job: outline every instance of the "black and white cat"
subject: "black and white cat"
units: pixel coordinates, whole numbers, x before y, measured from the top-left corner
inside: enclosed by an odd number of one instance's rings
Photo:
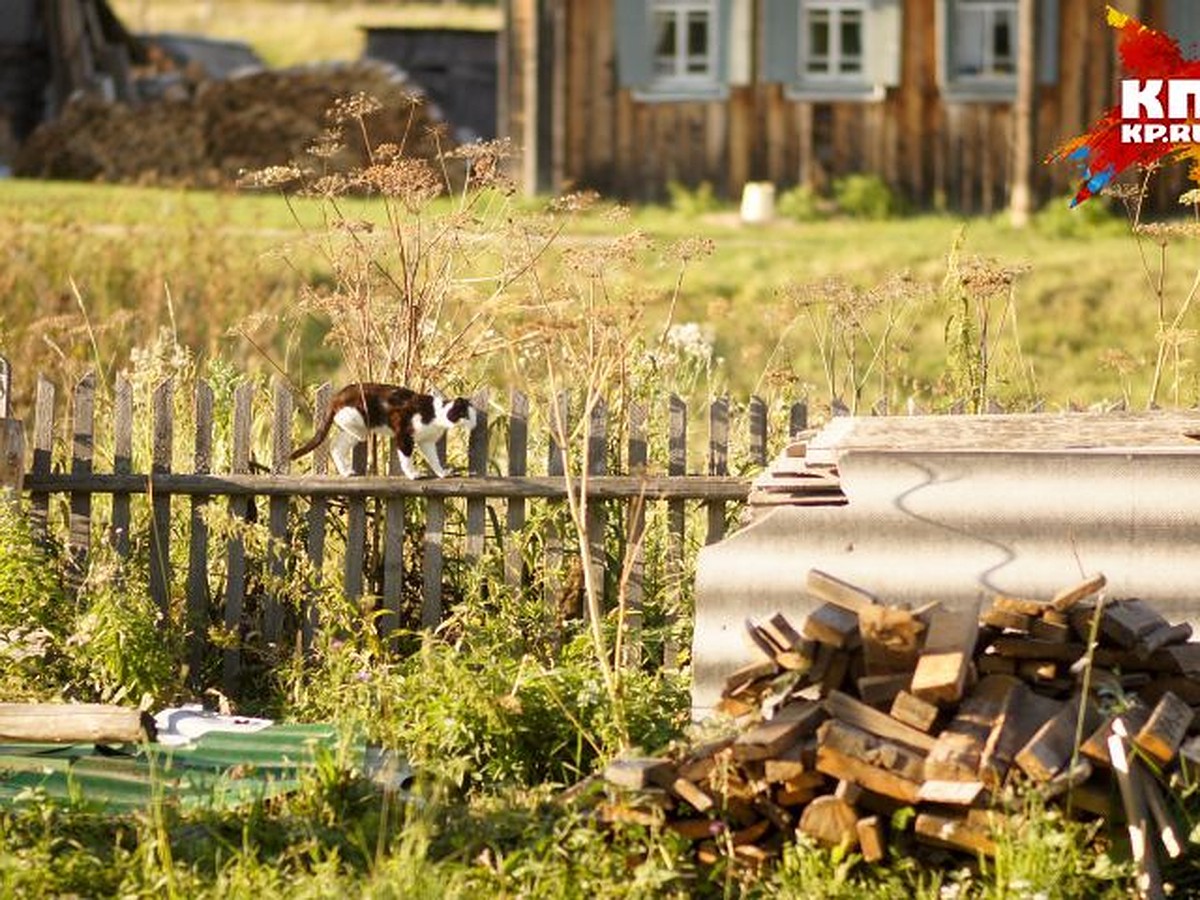
[[[461,397],[449,400],[436,395],[420,393],[401,386],[377,383],[355,383],[342,388],[334,396],[328,413],[310,440],[291,454],[293,460],[315,449],[325,439],[334,424],[338,429],[331,441],[331,455],[338,470],[343,476],[352,474],[354,447],[373,433],[393,436],[398,452],[402,471],[411,480],[419,477],[414,464],[414,451],[418,448],[437,477],[445,477],[448,473],[438,458],[436,443],[453,427],[474,428],[478,414],[468,399]]]

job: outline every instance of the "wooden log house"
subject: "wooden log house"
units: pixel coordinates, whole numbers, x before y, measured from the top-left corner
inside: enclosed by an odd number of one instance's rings
[[[1012,174],[1019,47],[1018,0],[505,0],[506,26],[501,50],[500,129],[522,148],[523,181],[532,190],[590,187],[609,195],[639,200],[660,199],[671,180],[692,186],[708,181],[720,196],[738,197],[748,181],[772,181],[780,190],[801,183],[823,191],[837,178],[854,173],[876,173],[914,206],[986,214],[1006,207]],[[1061,142],[1083,132],[1116,100],[1120,71],[1103,3],[1093,0],[1034,0],[1036,83],[1033,89],[1032,192],[1038,204],[1071,189],[1078,173],[1071,165],[1041,163]],[[1175,36],[1188,56],[1200,48],[1200,8],[1189,0],[1124,0],[1115,7]],[[1154,195],[1161,209],[1175,206],[1184,173],[1171,170]]]

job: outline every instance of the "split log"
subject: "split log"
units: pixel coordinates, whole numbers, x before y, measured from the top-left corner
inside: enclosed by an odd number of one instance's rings
[[[57,743],[137,743],[155,740],[156,730],[153,718],[144,711],[106,704],[68,704],[0,703],[0,741],[23,741]]]
[[[958,609],[942,608],[934,611],[926,638],[914,673],[910,690],[915,696],[933,703],[954,703],[960,700],[964,692],[968,669],[973,657],[979,625],[979,599]]]

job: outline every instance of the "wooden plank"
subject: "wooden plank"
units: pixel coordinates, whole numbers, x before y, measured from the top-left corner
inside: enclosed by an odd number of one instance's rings
[[[757,396],[751,396],[748,407],[748,423],[749,441],[748,454],[750,463],[755,466],[762,467],[767,466],[768,427],[767,406],[764,400]]]
[[[356,600],[363,595],[365,583],[364,575],[367,555],[367,520],[366,497],[361,495],[351,495],[347,501],[346,531],[343,593],[348,599]],[[352,474],[359,477],[366,471],[368,442],[361,442],[354,447],[352,459]],[[440,500],[435,501],[431,499],[429,505],[445,502]]]
[[[1122,648],[1133,649],[1154,632],[1169,627],[1169,623],[1148,604],[1142,600],[1129,599],[1106,603],[1102,608],[1100,623],[1100,633],[1104,638]]]
[[[709,437],[708,474],[714,476],[728,476],[729,432],[729,397],[719,397],[711,403],[709,414]],[[710,501],[706,503],[707,521],[706,544],[712,544],[724,537],[726,530],[725,518],[726,514],[726,504],[721,501]]]
[[[674,766],[669,759],[654,757],[630,757],[613,760],[606,766],[603,773],[605,781],[615,786],[633,790],[640,790],[659,783],[664,779],[673,780],[676,776]]]
[[[114,393],[113,410],[113,436],[114,448],[113,473],[117,475],[128,475],[133,472],[132,453],[133,391],[129,378],[123,374],[117,377]],[[131,520],[130,493],[114,491],[112,497],[112,517],[110,542],[120,559],[129,558],[131,544],[129,531]]]
[[[968,672],[973,656],[978,631],[980,599],[976,598],[960,608],[954,609],[942,607],[934,611],[910,688],[912,694],[931,703],[957,703],[962,697]]]
[[[471,477],[487,476],[488,472],[489,446],[488,417],[489,393],[487,389],[481,389],[472,398],[471,402],[476,411],[477,421],[468,438],[468,472]],[[468,565],[476,565],[482,557],[484,549],[487,503],[485,498],[474,497],[467,500],[464,555]]]
[[[975,854],[995,856],[996,846],[988,826],[962,817],[922,811],[917,817],[914,824],[914,830],[919,840],[936,845]]]
[[[442,586],[444,564],[444,543],[445,509],[444,501],[431,497],[426,506],[426,524],[423,542],[422,573],[423,582],[421,624],[424,629],[431,630],[439,626],[444,614]]]
[[[886,848],[882,820],[876,815],[858,819],[855,825],[860,851],[864,860],[869,863],[881,862],[885,858]]]
[[[591,583],[595,592],[594,599],[595,607],[589,605],[588,615],[603,615],[608,600],[607,591],[605,535],[607,524],[607,513],[603,503],[589,494],[587,498],[585,518]],[[598,398],[589,415],[586,464],[589,477],[607,474],[607,451],[608,414],[606,402]]]
[[[890,707],[896,697],[901,691],[905,691],[911,682],[911,673],[902,672],[882,675],[866,676],[858,678],[856,682],[859,698],[865,703],[874,707]]]
[[[971,807],[981,802],[987,790],[983,782],[953,780],[949,781],[927,780],[921,784],[918,798],[920,802]]]
[[[814,702],[791,704],[770,720],[755,725],[738,735],[732,746],[733,758],[742,762],[776,758],[804,738],[812,735],[827,715],[820,705]]]
[[[844,608],[830,603],[825,603],[809,614],[802,627],[802,633],[807,637],[826,645],[842,649],[854,649],[860,642],[858,617]]]
[[[565,605],[562,596],[564,588],[563,582],[564,560],[561,514],[557,509],[554,515],[547,517],[543,540],[544,550],[543,569],[544,573],[543,590],[544,601],[548,608],[561,615],[576,617],[580,614],[576,597],[572,596]],[[563,448],[559,442],[559,435],[569,434],[569,416],[568,395],[562,391],[555,399],[549,413],[550,429],[547,463],[547,475],[562,478],[565,470]]]
[[[823,701],[824,707],[831,716],[844,722],[877,736],[900,743],[915,750],[922,755],[930,752],[935,744],[935,738],[908,725],[897,721],[886,714],[855,699],[844,693],[833,691]]]
[[[322,496],[312,496],[310,500],[307,522],[306,553],[313,570],[318,573],[323,569],[327,528],[328,500]],[[310,649],[321,621],[319,604],[311,598],[305,598],[302,619],[302,644],[305,650]],[[314,396],[313,421],[323,421],[330,408],[333,394],[333,385],[329,382],[324,382],[318,388]],[[321,443],[312,453],[312,473],[319,476],[327,474],[330,456],[329,441]]]
[[[271,471],[273,475],[286,475],[290,471],[292,443],[291,430],[294,414],[294,400],[289,386],[282,378],[276,377],[272,384],[273,410],[271,433]],[[268,514],[270,541],[267,557],[267,567],[273,579],[280,583],[285,576],[288,541],[287,529],[289,506],[289,497],[270,497]],[[264,601],[263,618],[263,635],[268,644],[278,646],[283,639],[284,617],[284,601],[272,591],[268,591]]]
[[[818,732],[816,767],[818,771],[837,779],[850,781],[878,794],[909,804],[917,802],[923,758],[906,747],[853,727],[834,718],[822,725]]]
[[[31,466],[26,478],[27,488],[39,475],[47,476],[51,473],[53,444],[55,388],[44,376],[39,375],[36,390],[32,441],[33,453]],[[30,488],[30,522],[35,535],[41,542],[47,539],[49,527],[49,494],[34,487]]]
[[[1151,898],[1165,897],[1156,857],[1149,844],[1150,823],[1148,809],[1138,781],[1131,776],[1131,761],[1128,755],[1126,743],[1129,734],[1119,717],[1114,723],[1113,733],[1107,738],[1109,753],[1125,811],[1132,855],[1135,865],[1135,886],[1140,897]]]
[[[620,581],[619,602],[623,611],[624,633],[622,640],[622,657],[625,665],[636,668],[641,666],[643,660],[642,643],[644,585],[644,540],[646,523],[644,499],[636,498],[628,502],[626,512],[626,526],[627,538]],[[648,463],[647,417],[644,408],[636,403],[631,403],[628,418],[628,436],[627,469],[630,475],[644,474]]]
[[[93,471],[96,377],[94,371],[89,371],[76,384],[73,393],[73,401],[71,453],[71,472],[77,475],[88,475]],[[77,491],[71,493],[69,518],[67,584],[74,590],[78,590],[87,571],[87,561],[89,548],[92,504],[90,492]]]
[[[526,502],[524,498],[508,498],[506,512],[505,561],[505,578],[508,585],[514,589],[524,582],[523,531],[526,519]],[[507,443],[508,475],[512,477],[524,476],[527,472],[529,401],[524,393],[514,390],[510,396],[509,426]]]
[[[25,447],[23,423],[19,419],[7,418],[0,418],[0,501],[6,497],[15,502],[20,498],[23,487]]]
[[[1033,779],[1040,782],[1049,781],[1068,764],[1075,752],[1076,737],[1080,730],[1080,704],[1076,698],[1063,705],[1060,711],[1042,726],[1016,755],[1015,761],[1020,768]],[[1099,715],[1089,702],[1082,711],[1083,718],[1082,733],[1089,734],[1099,725]]]
[[[889,711],[891,717],[920,731],[928,733],[932,731],[940,711],[936,705],[920,699],[907,691],[901,691],[896,696]]]
[[[151,521],[149,575],[149,590],[163,617],[164,624],[169,621],[172,573],[170,559],[170,516],[171,494],[160,490],[153,493],[151,500]],[[171,472],[172,465],[174,430],[174,379],[168,377],[152,393],[152,474],[160,475]]]
[[[203,513],[210,499],[197,494],[190,499],[188,567],[186,586],[186,639],[188,647],[189,673],[188,682],[195,689],[201,688],[201,669],[209,648],[208,634],[209,612],[211,599],[208,582],[208,559],[209,529]],[[196,473],[209,473],[212,466],[214,397],[213,390],[207,382],[200,380],[196,385],[194,400],[194,414],[195,430],[193,448],[193,468]]]
[[[404,557],[405,521],[405,507],[407,501],[403,498],[388,498],[384,501],[384,534],[382,546],[383,560],[383,578],[380,615],[377,621],[378,636],[392,652],[398,651],[398,631],[400,627],[405,573]],[[399,448],[391,440],[388,453],[388,474],[393,477],[404,477],[399,454]]]
[[[841,799],[831,795],[816,797],[803,811],[798,827],[799,831],[811,837],[822,846],[854,848],[858,843],[857,821],[859,817],[853,806]]]
[[[857,615],[865,608],[877,604],[879,600],[868,592],[825,572],[815,569],[810,569],[806,581],[806,589],[808,593],[827,603],[834,604]]]
[[[668,672],[677,670],[681,650],[672,636],[684,605],[686,518],[686,508],[683,500],[669,500],[667,506],[667,537],[665,575],[667,585],[666,622],[668,638],[664,642],[664,666]],[[668,401],[667,419],[668,429],[668,477],[677,478],[686,475],[687,459],[687,407],[679,396],[671,394]]]
[[[1069,610],[1078,603],[1102,590],[1107,584],[1106,577],[1102,574],[1097,574],[1075,585],[1065,588],[1057,593],[1050,602],[1052,607],[1057,611],[1062,612]]]
[[[155,729],[152,717],[138,709],[105,704],[0,703],[0,741],[25,741],[55,743],[141,743],[154,738]]]
[[[0,419],[7,419],[12,418],[12,369],[10,361],[4,356],[0,354]]]
[[[858,612],[858,624],[863,646],[865,667],[868,675],[880,675],[894,673],[911,674],[916,665],[921,642],[920,637],[927,627],[909,611],[890,606],[871,605],[861,607]]]
[[[1016,709],[1027,698],[1028,690],[1018,679],[1005,675],[994,675],[983,678],[962,703],[949,723],[939,734],[925,764],[925,778],[931,780],[983,781],[990,787],[996,787],[1004,778],[1011,763],[1011,752],[1005,746],[1000,753],[996,749],[1006,731],[1017,728]],[[1025,743],[1032,732],[1032,727],[1020,735],[1021,746]],[[1042,725],[1042,719],[1034,727]]]
[[[789,410],[789,437],[794,440],[806,432],[808,428],[808,415],[807,404],[803,402],[794,402]]]
[[[1168,690],[1160,699],[1150,714],[1149,718],[1133,736],[1133,743],[1159,765],[1167,766],[1175,757],[1195,716],[1194,709]]]
[[[237,695],[241,672],[241,647],[243,628],[242,622],[246,583],[245,543],[242,538],[235,536],[228,541],[227,554],[224,624],[227,644],[223,654],[222,671],[223,692],[230,697]],[[231,473],[243,474],[249,471],[252,421],[252,406],[253,384],[243,381],[234,390],[233,407]],[[230,517],[239,523],[246,519],[253,497],[238,495],[230,498]]]

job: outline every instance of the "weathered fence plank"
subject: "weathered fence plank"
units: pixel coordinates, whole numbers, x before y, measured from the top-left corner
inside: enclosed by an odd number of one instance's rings
[[[440,623],[444,613],[442,591],[444,555],[445,501],[437,497],[430,497],[426,507],[426,525],[424,538],[422,564],[423,570],[422,607],[421,622],[422,628],[432,630]]]
[[[113,421],[113,436],[114,446],[113,475],[131,475],[133,471],[132,449],[133,443],[133,385],[125,375],[117,377],[114,394]],[[130,495],[128,491],[114,491],[112,497],[111,544],[120,558],[127,559],[130,553],[130,532],[131,518]]]
[[[664,644],[664,666],[670,670],[676,669],[680,648],[673,637],[683,599],[686,506],[682,499],[668,501],[668,530],[666,560],[667,606],[666,623],[668,636]],[[687,459],[687,406],[681,398],[672,393],[668,403],[668,477],[681,478],[686,475]]]
[[[768,459],[768,434],[767,405],[761,397],[753,396],[750,401],[747,409],[749,438],[748,447],[748,454],[750,463],[757,466],[766,466]]]
[[[276,378],[273,382],[273,401],[274,405],[271,435],[271,471],[273,475],[287,475],[290,471],[290,458],[292,447],[291,428],[295,403],[290,388],[282,379]],[[277,584],[285,576],[288,536],[289,496],[279,495],[269,499],[269,530],[271,542],[268,551],[267,567]],[[263,613],[263,634],[268,643],[277,644],[283,639],[284,607],[276,586],[266,594]]]
[[[797,437],[808,428],[808,415],[807,404],[802,402],[798,402],[793,404],[790,410],[789,425],[789,437],[793,439]]]
[[[488,472],[488,408],[489,392],[485,389],[478,392],[471,400],[476,410],[477,422],[468,439],[468,471],[471,476],[486,476]],[[466,515],[466,525],[465,558],[468,565],[475,565],[483,556],[486,521],[486,499],[474,497],[467,500]]]
[[[364,565],[366,560],[367,530],[366,495],[349,495],[347,503],[347,516],[345,558],[344,595],[352,600],[362,596],[364,588]],[[353,474],[360,476],[366,471],[368,440],[355,445],[353,456]],[[350,480],[357,481],[362,480],[357,478]]]
[[[590,488],[592,477],[605,475],[607,471],[607,439],[608,417],[607,406],[603,399],[598,399],[590,412],[588,432],[586,465],[588,476],[588,489],[584,498],[586,503],[585,524],[589,559],[585,562],[591,567],[590,578],[597,603],[598,612],[606,608],[607,594],[605,580],[606,569],[605,548],[605,536],[607,517],[602,500],[592,495]]]
[[[553,516],[548,516],[546,521],[543,554],[544,567],[543,582],[544,600],[554,612],[556,622],[565,616],[579,616],[578,596],[564,597],[563,568],[564,559],[561,527]],[[559,443],[559,435],[567,433],[569,426],[569,401],[567,393],[561,392],[550,411],[550,436],[547,457],[547,472],[550,477],[561,478],[565,471],[562,449]]]
[[[504,549],[506,583],[513,588],[522,585],[524,573],[524,559],[522,551],[524,542],[523,530],[526,518],[526,500],[520,496],[507,499],[506,520],[506,533]],[[510,397],[509,431],[508,436],[508,476],[513,477],[525,476],[527,472],[528,427],[529,406],[527,397],[523,393],[514,390]]]
[[[236,695],[241,673],[241,644],[243,637],[242,621],[244,608],[246,580],[245,540],[236,533],[229,541],[227,549],[227,580],[225,596],[224,624],[229,642],[223,657],[222,685],[227,695]],[[234,391],[233,404],[231,475],[244,475],[249,472],[251,432],[253,421],[252,401],[253,385],[244,381]],[[230,503],[230,515],[236,527],[245,521],[253,499],[252,494],[239,494],[232,497]]]
[[[149,584],[150,594],[158,606],[165,625],[169,620],[172,572],[170,558],[171,493],[151,488],[151,518]],[[165,475],[172,471],[174,428],[174,380],[168,377],[154,391],[152,397],[152,463],[151,470],[154,475]]]
[[[190,523],[186,616],[189,669],[189,683],[195,688],[201,687],[200,671],[209,649],[207,630],[211,600],[208,581],[208,563],[209,529],[203,513],[210,499],[208,495],[192,495],[190,502]],[[194,440],[193,466],[195,474],[208,474],[212,468],[214,397],[212,388],[205,381],[199,381],[195,387],[194,408],[195,433]]]
[[[712,476],[728,476],[729,410],[729,401],[727,397],[721,397],[712,402],[710,409],[710,426],[708,474]],[[708,522],[706,538],[706,543],[711,544],[723,538],[726,530],[725,526],[726,506],[722,500],[710,500],[706,504]]]
[[[86,476],[93,472],[96,376],[94,372],[89,371],[76,383],[73,395],[71,457],[71,471],[73,475]],[[92,492],[75,491],[70,494],[69,506],[68,549],[69,562],[66,579],[72,590],[78,590],[86,573],[90,539]]]
[[[401,497],[387,497],[384,502],[385,533],[383,545],[383,577],[382,594],[383,612],[378,621],[379,635],[394,647],[399,626],[404,576],[405,499]],[[403,477],[398,449],[392,441],[388,459],[389,475]]]
[[[11,491],[12,496],[19,499],[23,487],[24,469],[24,433],[22,421],[12,418],[11,395],[12,397],[11,367],[8,360],[0,354],[0,500],[4,499],[5,492]]]
[[[43,376],[39,376],[36,389],[33,437],[33,455],[30,476],[47,476],[51,473],[52,461],[55,396],[55,386]],[[45,540],[48,534],[49,520],[49,492],[35,488],[31,490],[30,509],[31,527],[40,540]]]
[[[621,573],[618,601],[623,607],[622,661],[628,666],[635,667],[640,665],[642,660],[643,592],[644,565],[645,497],[636,497],[627,502],[627,534],[624,558],[621,562]],[[629,408],[627,471],[630,476],[644,476],[648,460],[647,419],[644,408],[635,403]]]
[[[7,419],[12,417],[12,371],[10,361],[0,354],[0,419]]]
[[[311,496],[307,524],[306,552],[311,565],[317,573],[323,568],[327,520],[328,500],[323,496]],[[320,606],[310,598],[305,601],[302,629],[302,643],[305,650],[311,648],[314,635],[320,625]],[[325,382],[317,389],[314,400],[313,413],[314,423],[323,421],[331,406],[333,389],[329,382]],[[320,477],[328,471],[330,449],[327,441],[321,443],[312,453],[312,473]]]

